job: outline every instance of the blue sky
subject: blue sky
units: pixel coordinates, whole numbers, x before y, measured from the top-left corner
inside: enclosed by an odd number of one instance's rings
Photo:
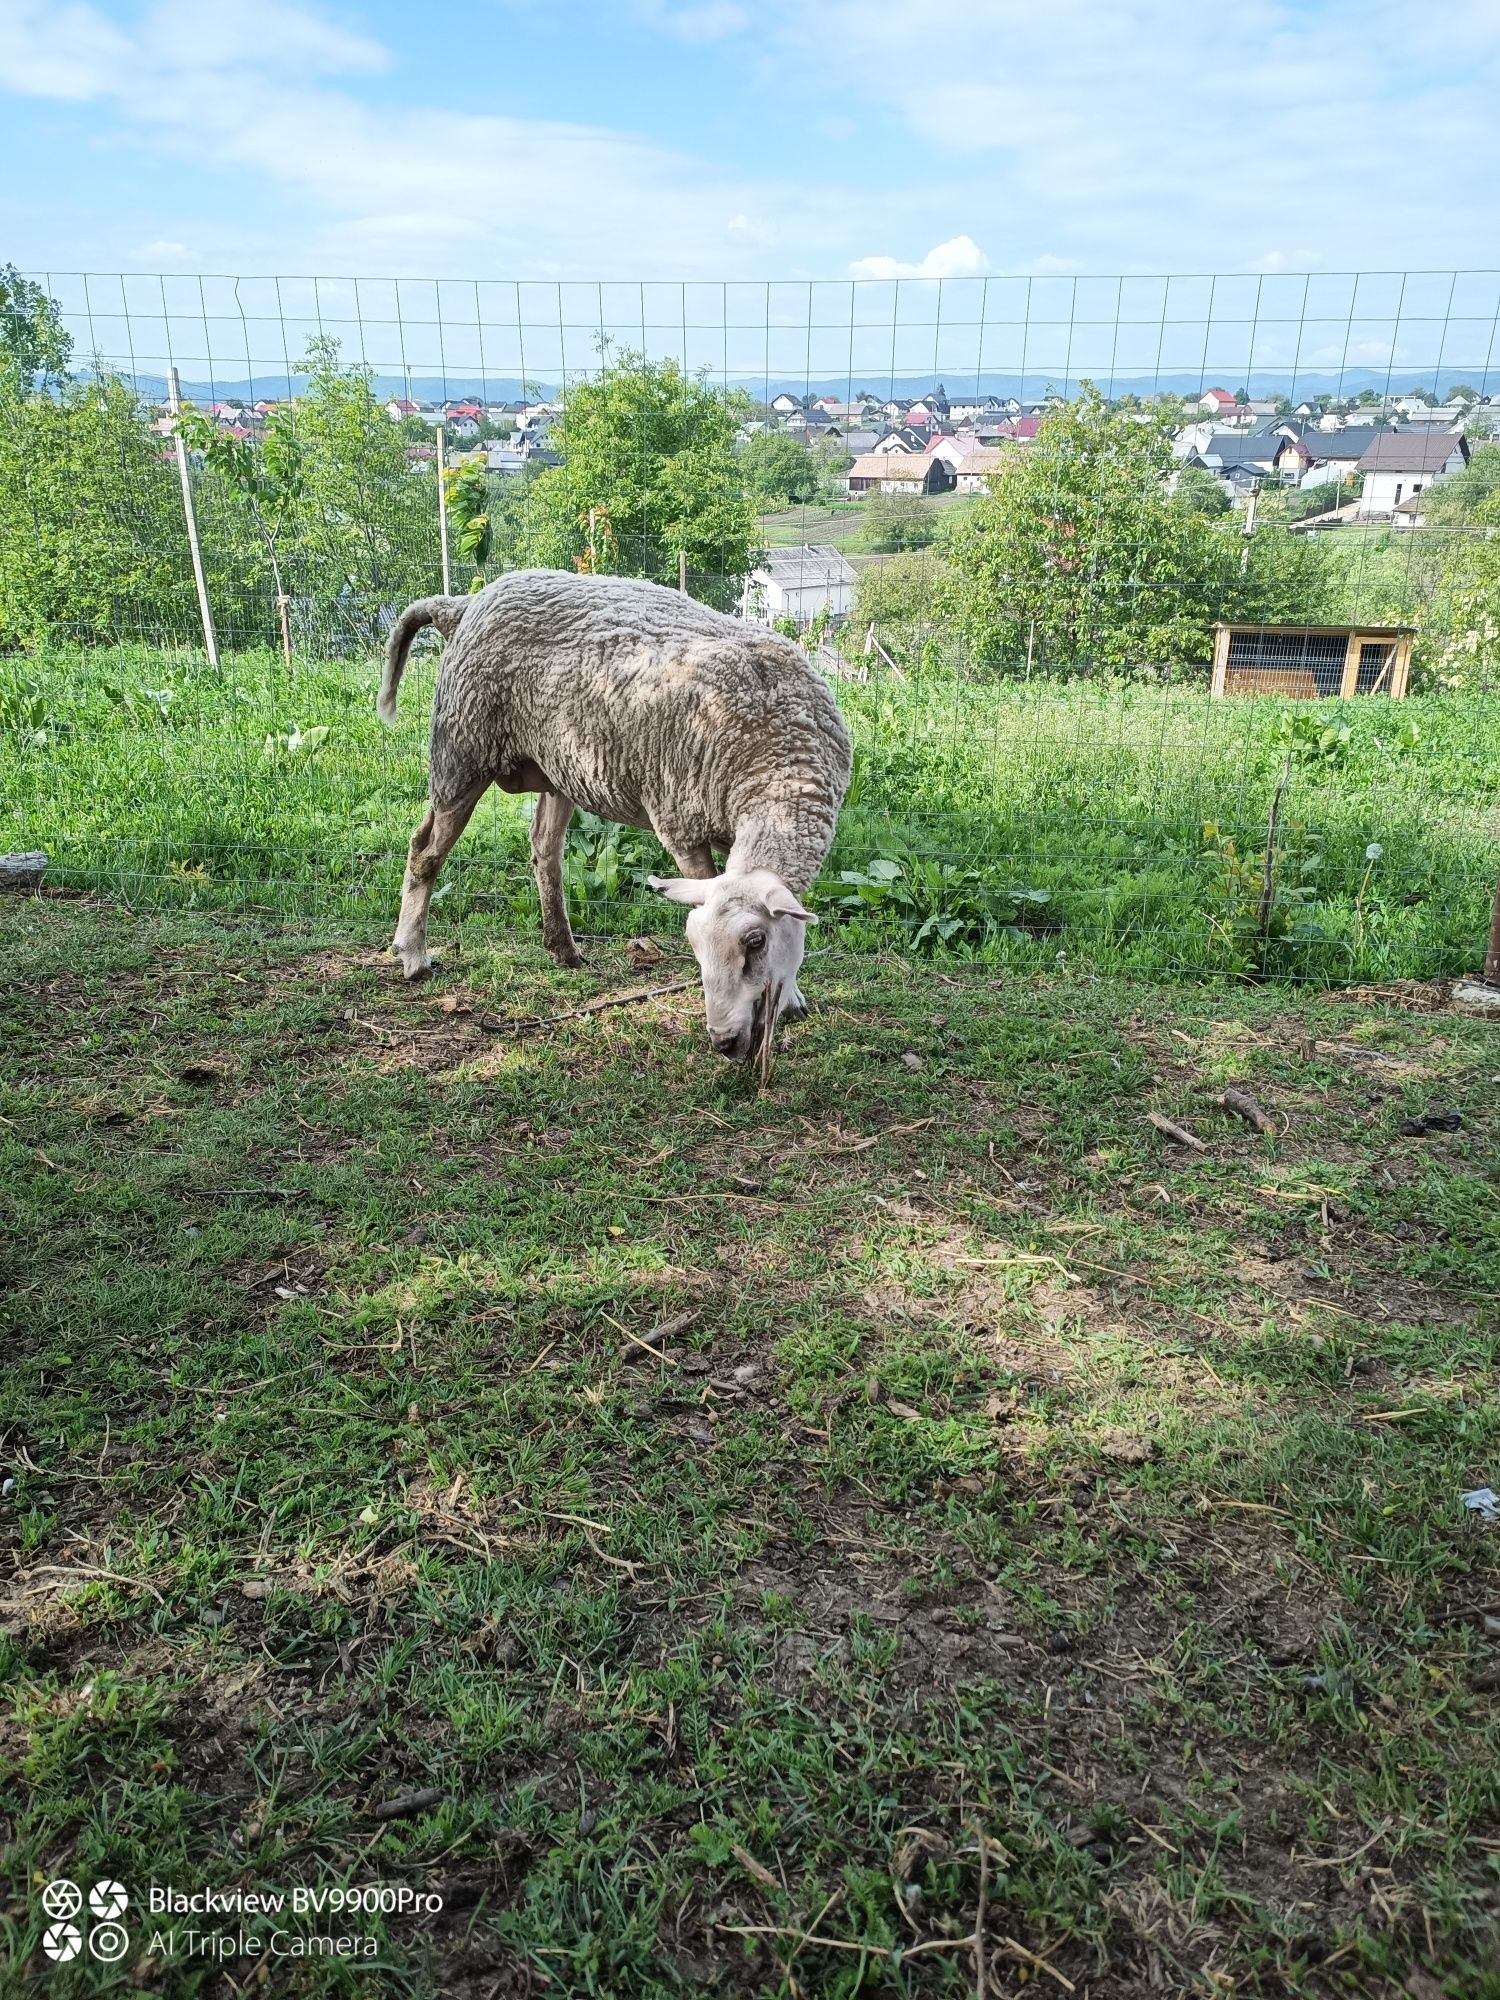
[[[1494,264],[1500,196],[1500,6],[1489,0],[1218,0],[775,0],[430,0],[427,6],[286,0],[0,0],[0,257],[42,271],[315,273],[531,279],[918,279],[1158,272],[1297,274]],[[1332,286],[1325,316],[1333,327],[1344,305]]]
[[[837,276],[853,272],[1274,270],[1493,262],[1500,152],[1500,8],[1491,0],[1219,0],[923,0],[486,0],[425,5],[83,0],[6,0],[0,55],[0,253],[30,267],[266,270],[514,276]]]

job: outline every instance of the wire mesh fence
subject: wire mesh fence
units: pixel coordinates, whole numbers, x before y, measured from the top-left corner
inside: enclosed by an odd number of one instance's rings
[[[1449,974],[1472,966],[1485,936],[1497,857],[1500,627],[1500,274],[1464,272],[644,285],[34,274],[64,351],[0,354],[0,847],[47,849],[52,880],[148,900],[374,914],[393,904],[407,836],[423,805],[423,735],[435,656],[419,655],[393,732],[372,715],[380,647],[405,601],[529,564],[640,574],[794,635],[836,685],[857,742],[856,769],[821,903],[852,945],[886,940],[1049,968],[1081,962],[1331,979]],[[642,928],[651,836],[582,820],[569,840],[568,885],[583,928]],[[448,868],[444,905],[529,915],[524,802],[491,795]],[[1235,673],[1214,693],[1216,627],[1240,628]],[[197,585],[176,455],[181,431],[203,571]]]

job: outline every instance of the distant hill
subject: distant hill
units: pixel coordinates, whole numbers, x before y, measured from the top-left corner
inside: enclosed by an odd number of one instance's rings
[[[1404,366],[1395,372],[1377,368],[1270,370],[1217,372],[1206,377],[1184,371],[1165,371],[1159,375],[1092,373],[1091,379],[1108,394],[1197,396],[1206,386],[1248,387],[1253,396],[1291,395],[1294,401],[1324,393],[1350,397],[1366,389],[1399,394],[1419,385],[1441,395],[1453,380],[1484,381],[1484,364],[1446,362],[1438,366]],[[404,376],[378,372],[372,382],[377,395],[432,403],[473,398],[489,402],[511,402],[531,397],[554,400],[562,385],[556,381],[524,382],[520,377],[472,374]],[[867,390],[882,399],[921,397],[936,385],[932,374],[870,374],[806,377],[731,375],[728,383],[766,401],[780,393],[843,396]],[[950,397],[976,393],[1036,401],[1047,392],[1076,393],[1079,377],[1037,370],[1024,373],[985,370],[977,374],[951,371],[941,376]],[[182,393],[194,402],[275,399],[303,392],[306,377],[268,366],[265,373],[224,379],[195,376],[183,380]],[[152,403],[166,400],[165,377],[146,371],[133,374],[127,363],[117,361],[118,372],[135,382],[141,396]]]

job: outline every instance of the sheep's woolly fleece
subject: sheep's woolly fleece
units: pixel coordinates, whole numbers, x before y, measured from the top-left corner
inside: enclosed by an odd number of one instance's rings
[[[797,647],[773,633],[721,614],[676,591],[631,579],[524,570],[504,575],[471,598],[434,598],[409,607],[393,635],[379,708],[388,719],[394,713],[396,688],[412,638],[428,622],[450,635],[439,673],[433,712],[431,790],[436,805],[457,798],[482,774],[510,789],[531,788],[534,773],[576,805],[603,818],[653,830],[674,854],[710,845],[729,852],[728,873],[767,867],[801,895],[815,878],[829,850],[851,767],[850,739],[831,692]]]

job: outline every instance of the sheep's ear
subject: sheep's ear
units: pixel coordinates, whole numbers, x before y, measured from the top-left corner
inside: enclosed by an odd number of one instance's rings
[[[653,875],[648,878],[648,886],[669,900],[686,905],[701,905],[705,900],[712,884],[712,879],[680,878],[661,878]]]
[[[768,912],[774,917],[787,917],[810,924],[818,922],[817,916],[804,907],[793,892],[783,884],[778,886],[767,899]]]

